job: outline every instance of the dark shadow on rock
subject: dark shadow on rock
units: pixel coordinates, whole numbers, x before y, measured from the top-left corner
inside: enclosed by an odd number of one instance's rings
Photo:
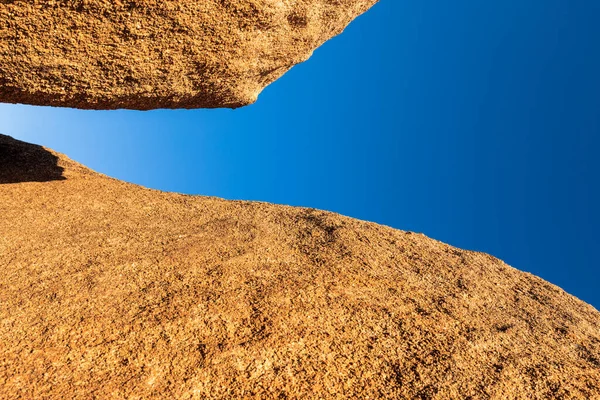
[[[27,143],[0,134],[0,184],[27,182],[43,182],[66,179],[63,175],[63,168],[58,165],[58,158],[47,150],[40,146]]]

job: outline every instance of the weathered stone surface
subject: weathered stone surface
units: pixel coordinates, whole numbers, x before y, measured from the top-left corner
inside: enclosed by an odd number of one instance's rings
[[[498,399],[600,398],[600,312],[541,279],[514,269],[489,255],[460,250],[423,236],[320,211],[258,203],[228,201],[160,192],[121,182],[93,172],[56,153],[0,136],[2,171],[14,157],[17,161],[0,186],[0,399],[75,398],[335,398]]]
[[[0,102],[73,107],[89,109],[131,109],[240,107],[254,102],[263,88],[281,76],[294,65],[307,59],[315,48],[343,30],[352,20],[372,6],[376,0],[54,0],[0,0]]]

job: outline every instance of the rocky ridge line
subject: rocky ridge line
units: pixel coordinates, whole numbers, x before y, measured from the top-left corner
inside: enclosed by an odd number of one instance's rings
[[[96,173],[53,151],[0,136],[0,367],[0,398],[341,398],[496,399],[600,399],[600,312],[559,288],[485,254],[461,250],[421,235],[312,209],[159,192],[123,182]]]

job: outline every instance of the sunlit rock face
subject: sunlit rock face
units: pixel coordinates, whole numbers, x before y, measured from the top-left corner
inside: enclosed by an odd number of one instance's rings
[[[135,399],[275,398],[522,399],[600,399],[600,312],[542,279],[519,271],[486,254],[461,250],[418,234],[311,209],[165,193],[122,182],[94,172],[60,154],[0,135],[0,399],[130,398]]]
[[[14,0],[0,2],[0,102],[71,107],[89,109],[126,109],[240,107],[254,102],[261,91],[296,64],[309,58],[313,50],[332,37],[340,33],[356,17],[370,8],[377,0],[72,0],[37,1]]]

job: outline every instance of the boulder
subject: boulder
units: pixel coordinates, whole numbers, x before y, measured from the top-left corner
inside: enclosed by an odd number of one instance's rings
[[[377,0],[66,0],[41,1],[11,0],[0,2],[0,102],[94,109],[216,108],[220,107],[235,108],[253,103],[261,91],[296,64],[308,59],[316,48],[340,32],[356,17],[370,8]]]
[[[591,399],[600,397],[600,312],[536,276],[516,270],[490,255],[458,249],[425,236],[318,210],[161,192],[122,182],[92,171],[55,152],[0,136],[0,150],[18,156],[18,165],[0,187],[0,399],[123,398],[372,398],[449,399]],[[38,168],[48,171],[36,180],[18,171]]]

